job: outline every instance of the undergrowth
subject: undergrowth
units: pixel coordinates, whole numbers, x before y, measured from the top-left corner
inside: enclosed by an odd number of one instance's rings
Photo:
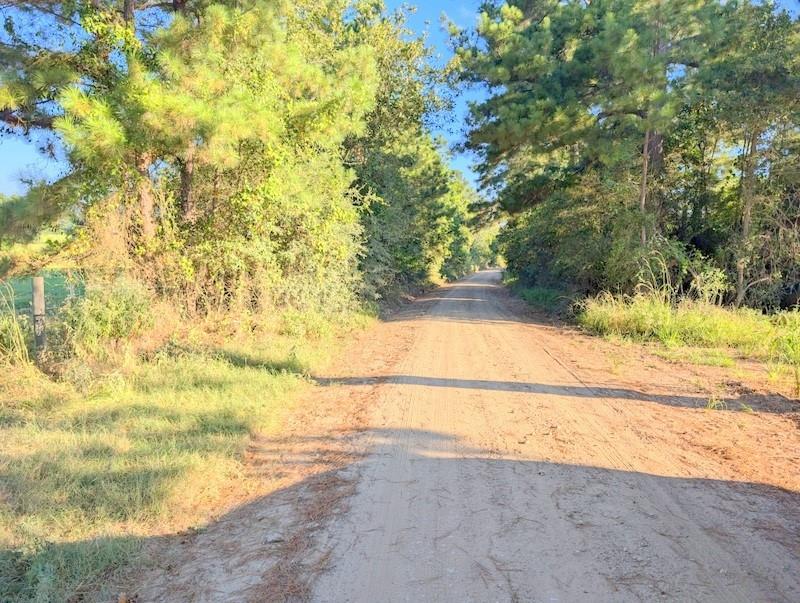
[[[550,287],[534,285],[527,286],[522,284],[519,280],[513,277],[506,276],[503,281],[505,285],[509,286],[516,294],[527,302],[532,307],[549,312],[556,312],[561,313],[569,310],[574,301],[574,297],[567,292],[561,289]]]
[[[800,311],[786,311],[770,316],[754,309],[726,307],[703,301],[684,299],[674,302],[658,294],[639,294],[631,296],[615,296],[606,293],[584,300],[579,306],[577,315],[579,323],[592,333],[607,336],[620,336],[642,341],[658,341],[670,351],[672,356],[685,358],[698,357],[700,363],[727,366],[729,361],[728,351],[740,357],[766,362],[781,363],[793,373],[796,389],[800,394]],[[687,351],[691,346],[702,350]]]

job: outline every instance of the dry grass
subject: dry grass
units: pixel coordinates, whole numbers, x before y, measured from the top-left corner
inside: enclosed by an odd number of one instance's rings
[[[0,601],[65,600],[95,588],[111,571],[132,561],[147,536],[180,531],[199,525],[229,498],[245,494],[252,484],[243,460],[251,436],[276,431],[299,393],[308,384],[305,374],[328,359],[337,347],[334,327],[321,336],[301,338],[272,331],[236,341],[198,331],[183,334],[182,340],[150,354],[147,361],[100,373],[93,371],[79,387],[50,379],[26,362],[4,372],[0,382],[0,572]]]
[[[624,337],[642,341],[657,341],[667,348],[661,355],[671,359],[723,366],[732,366],[734,356],[781,365],[794,376],[796,391],[800,395],[800,310],[788,311],[770,316],[749,308],[732,308],[699,301],[685,300],[673,303],[656,294],[643,294],[630,297],[615,297],[607,293],[584,301],[578,314],[578,321],[591,332],[605,336]]]

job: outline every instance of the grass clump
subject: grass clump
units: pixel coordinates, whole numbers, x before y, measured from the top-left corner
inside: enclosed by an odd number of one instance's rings
[[[566,302],[568,302],[568,298],[563,291],[551,288],[538,286],[532,287],[522,287],[516,290],[518,293],[527,303],[536,308],[550,312],[558,311],[564,307]]]
[[[573,302],[573,298],[568,293],[561,289],[537,285],[526,286],[516,277],[505,275],[504,284],[510,287],[514,292],[531,306],[537,309],[549,312],[561,312],[569,308]]]
[[[30,329],[29,324],[25,317],[17,312],[13,302],[13,292],[9,289],[0,289],[0,366],[7,366],[24,364],[29,361]]]
[[[580,323],[593,333],[604,335],[612,334],[642,340],[656,340],[668,346],[730,347],[750,357],[766,358],[770,356],[769,342],[776,330],[770,318],[755,310],[746,308],[734,309],[691,300],[683,300],[673,304],[657,295],[641,294],[629,297],[619,297],[608,294],[601,294],[582,303],[578,316]]]
[[[632,296],[616,296],[606,293],[583,301],[578,312],[579,323],[593,333],[606,336],[620,336],[642,341],[657,341],[672,349],[689,347],[704,348],[703,352],[695,351],[684,356],[690,360],[692,356],[702,356],[708,359],[710,364],[727,365],[723,349],[731,350],[741,357],[762,361],[779,362],[792,367],[795,377],[796,385],[800,391],[800,310],[788,311],[770,316],[753,309],[725,307],[703,301],[684,299],[673,302],[663,295],[643,293]]]

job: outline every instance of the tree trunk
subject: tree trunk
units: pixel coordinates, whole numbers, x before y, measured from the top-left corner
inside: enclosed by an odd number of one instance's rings
[[[660,187],[658,186],[659,178],[663,174],[664,166],[664,154],[663,145],[664,137],[662,133],[657,131],[651,131],[650,135],[649,166],[649,178],[648,193],[650,200],[650,214],[653,218],[654,226],[654,234],[659,231],[659,226],[662,222],[662,218],[663,200]]]
[[[650,139],[651,133],[648,128],[645,133],[645,137],[643,147],[642,171],[639,200],[639,205],[642,223],[641,228],[641,242],[644,247],[647,243],[646,210],[646,202],[648,190],[648,179],[650,150]]]
[[[743,148],[740,186],[742,206],[740,241],[736,266],[737,276],[735,305],[738,307],[743,303],[747,289],[745,278],[745,269],[747,264],[748,244],[752,231],[752,214],[755,203],[755,171],[756,167],[755,156],[760,133],[755,129],[745,136]]]
[[[185,221],[191,221],[194,217],[196,212],[193,186],[194,164],[195,147],[193,143],[188,149],[184,157],[179,160],[180,170],[180,202],[181,218]]]
[[[128,27],[135,30],[135,0],[124,0],[123,5],[123,19]]]
[[[156,223],[154,215],[155,203],[149,174],[150,160],[148,156],[144,154],[137,163],[136,168],[137,175],[136,188],[136,192],[137,200],[141,216],[141,233],[142,239],[146,242],[150,241],[155,237],[156,231]]]

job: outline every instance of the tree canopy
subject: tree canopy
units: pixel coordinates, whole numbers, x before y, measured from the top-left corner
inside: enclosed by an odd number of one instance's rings
[[[446,152],[425,126],[426,119],[444,106],[440,93],[443,75],[432,68],[426,40],[405,28],[405,11],[388,12],[379,0],[205,2],[201,1],[97,0],[58,2],[36,0],[3,8],[6,25],[0,48],[0,115],[9,136],[44,131],[66,149],[70,170],[43,195],[29,194],[8,204],[1,230],[11,239],[66,218],[70,234],[58,252],[100,272],[130,271],[164,295],[180,297],[191,312],[240,303],[254,308],[264,304],[311,305],[332,310],[353,303],[358,297],[379,298],[402,288],[464,273],[474,264],[469,206],[475,194],[447,165]],[[10,270],[26,270],[26,264],[10,262]]]
[[[588,290],[607,288],[628,290],[638,283],[647,258],[666,258],[673,281],[679,285],[690,271],[720,267],[728,276],[728,298],[737,303],[778,304],[782,293],[799,280],[797,236],[798,110],[800,106],[800,27],[797,20],[771,3],[671,0],[530,1],[486,2],[475,31],[453,31],[458,50],[455,62],[464,81],[485,83],[492,92],[487,100],[472,106],[468,146],[480,154],[483,185],[496,191],[496,203],[511,216],[505,233],[507,258],[512,269],[530,279],[569,281]]]

